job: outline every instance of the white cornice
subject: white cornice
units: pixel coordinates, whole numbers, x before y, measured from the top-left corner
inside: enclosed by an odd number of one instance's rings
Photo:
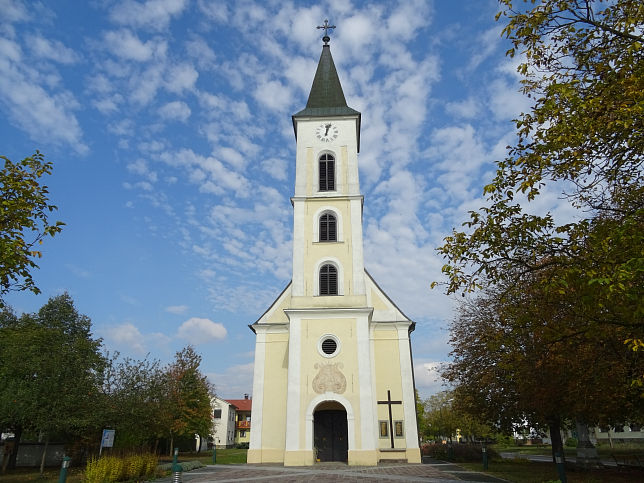
[[[374,309],[370,307],[361,307],[357,308],[353,307],[341,308],[335,308],[321,307],[319,308],[296,308],[284,309],[284,311],[291,320],[291,316],[301,318],[305,317],[310,318],[323,318],[351,316],[366,316],[370,317]]]
[[[252,326],[256,333],[262,333],[266,334],[271,333],[287,333],[289,330],[289,323],[257,323],[252,325]]]

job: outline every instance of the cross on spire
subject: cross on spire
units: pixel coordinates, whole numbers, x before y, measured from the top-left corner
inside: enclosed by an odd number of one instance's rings
[[[334,29],[337,27],[334,25],[329,25],[328,20],[329,19],[325,19],[323,25],[321,26],[317,26],[317,29],[324,29],[324,35],[322,39],[324,41],[324,45],[328,45],[329,40],[330,42],[330,36],[329,38],[328,33],[329,29]]]

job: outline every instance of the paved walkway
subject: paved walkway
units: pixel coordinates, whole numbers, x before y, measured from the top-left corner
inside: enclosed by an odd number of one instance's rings
[[[265,482],[279,481],[280,483],[305,482],[391,482],[504,482],[504,480],[480,473],[468,471],[457,465],[436,460],[426,464],[381,464],[375,467],[350,466],[340,463],[319,463],[311,467],[285,467],[281,465],[262,464],[258,465],[211,465],[188,472],[182,474],[182,481],[193,483],[216,481],[221,482],[237,482],[242,481]],[[172,478],[168,477],[154,482],[167,483],[171,482]]]

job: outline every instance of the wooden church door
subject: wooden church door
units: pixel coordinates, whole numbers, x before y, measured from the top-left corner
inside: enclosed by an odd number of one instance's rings
[[[314,444],[317,451],[317,458],[320,462],[329,461],[339,461],[346,462],[348,459],[348,443],[347,414],[345,410],[321,410],[314,413]]]

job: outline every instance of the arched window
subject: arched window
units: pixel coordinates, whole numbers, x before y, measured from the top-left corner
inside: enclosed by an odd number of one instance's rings
[[[334,159],[333,155],[329,154],[323,154],[319,160],[319,191],[335,191],[335,166]]]
[[[336,217],[332,214],[328,213],[324,213],[320,218],[319,225],[319,241],[337,241]]]
[[[320,270],[319,277],[319,283],[320,295],[338,295],[338,272],[336,267],[332,265],[328,264],[322,266]]]

